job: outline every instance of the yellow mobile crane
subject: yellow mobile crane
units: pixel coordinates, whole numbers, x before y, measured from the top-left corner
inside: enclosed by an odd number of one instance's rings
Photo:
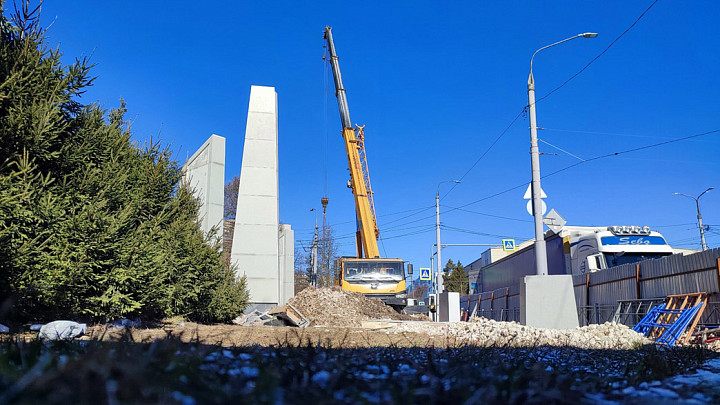
[[[365,151],[363,126],[357,126],[357,132],[351,123],[345,89],[344,89],[337,56],[330,26],[324,32],[331,63],[342,126],[342,131],[350,172],[350,185],[354,198],[357,221],[356,241],[357,245],[357,257],[344,257],[335,262],[335,276],[336,284],[349,291],[360,292],[371,298],[377,298],[399,310],[405,307],[407,302],[404,261],[400,259],[380,258],[378,243],[379,232],[374,209],[373,194],[371,187]],[[410,264],[408,269],[412,275],[412,268]]]

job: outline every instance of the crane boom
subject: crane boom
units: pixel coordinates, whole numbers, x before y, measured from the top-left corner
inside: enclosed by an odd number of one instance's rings
[[[367,162],[365,156],[363,127],[358,127],[357,134],[351,123],[346,94],[342,81],[338,60],[332,35],[331,27],[327,26],[324,32],[324,37],[327,41],[336,92],[343,130],[342,132],[351,176],[351,187],[354,197],[357,220],[357,228],[356,237],[358,258],[380,258],[377,241],[379,234],[375,214]]]

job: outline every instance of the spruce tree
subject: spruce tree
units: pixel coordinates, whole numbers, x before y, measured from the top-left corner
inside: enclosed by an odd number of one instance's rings
[[[45,31],[38,26],[39,8],[32,10],[24,2],[19,11],[8,18],[3,14],[0,18],[0,297],[7,297],[0,305],[0,319],[11,315],[17,320],[48,320],[60,318],[112,318],[126,316],[153,318],[178,315],[200,321],[229,321],[240,313],[249,301],[244,279],[236,280],[233,272],[223,260],[219,245],[210,245],[200,229],[197,219],[199,203],[183,184],[179,164],[171,159],[170,150],[153,141],[141,145],[132,141],[129,127],[124,120],[125,104],[121,99],[120,108],[107,112],[95,104],[83,105],[79,100],[85,89],[92,84],[91,67],[87,59],[78,59],[70,66],[62,66],[60,50],[49,50],[45,43]]]
[[[468,294],[469,290],[469,286],[467,273],[464,271],[464,267],[459,260],[456,264],[451,260],[448,261],[444,269],[443,281],[446,290],[452,292],[460,292],[462,296]]]

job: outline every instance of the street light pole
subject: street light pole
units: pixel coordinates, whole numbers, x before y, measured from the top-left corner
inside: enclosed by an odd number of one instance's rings
[[[698,225],[700,232],[702,250],[704,251],[707,250],[706,240],[705,239],[704,228],[702,222],[702,218],[699,205],[699,199],[706,193],[715,187],[710,187],[704,191],[699,195],[697,197],[693,197],[682,193],[673,193],[674,195],[678,195],[687,197],[693,199],[696,203],[697,213]]]
[[[531,159],[532,181],[531,185],[532,193],[532,202],[535,232],[535,254],[537,275],[548,275],[546,247],[543,230],[542,206],[539,155],[537,136],[536,111],[535,102],[535,88],[532,67],[533,60],[536,54],[543,50],[567,41],[581,37],[586,38],[593,38],[597,36],[597,33],[583,33],[554,43],[543,47],[539,49],[532,55],[530,63],[530,71],[527,85],[528,91],[528,103],[530,124],[531,140]]]
[[[438,183],[435,202],[436,208],[436,231],[437,267],[436,279],[437,285],[437,293],[442,293],[444,290],[444,281],[442,275],[442,269],[441,252],[442,248],[440,234],[440,228],[439,205],[439,188],[441,184],[450,182],[455,183],[460,183],[460,180],[450,180],[446,181],[442,181]]]

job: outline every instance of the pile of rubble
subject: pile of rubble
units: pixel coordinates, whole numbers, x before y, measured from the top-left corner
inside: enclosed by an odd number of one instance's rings
[[[606,323],[601,325],[591,325],[580,328],[564,330],[547,329],[525,326],[515,322],[500,322],[483,318],[472,318],[470,322],[461,322],[445,324],[429,323],[403,323],[396,326],[394,331],[403,332],[416,332],[431,335],[442,335],[460,342],[489,347],[527,347],[547,345],[552,346],[571,346],[588,349],[630,349],[652,342],[623,324]]]
[[[310,321],[310,326],[351,327],[360,327],[363,321],[373,319],[415,320],[415,317],[398,313],[390,307],[378,300],[369,299],[360,293],[346,291],[339,288],[316,288],[310,287],[303,290],[287,302],[298,310]]]

